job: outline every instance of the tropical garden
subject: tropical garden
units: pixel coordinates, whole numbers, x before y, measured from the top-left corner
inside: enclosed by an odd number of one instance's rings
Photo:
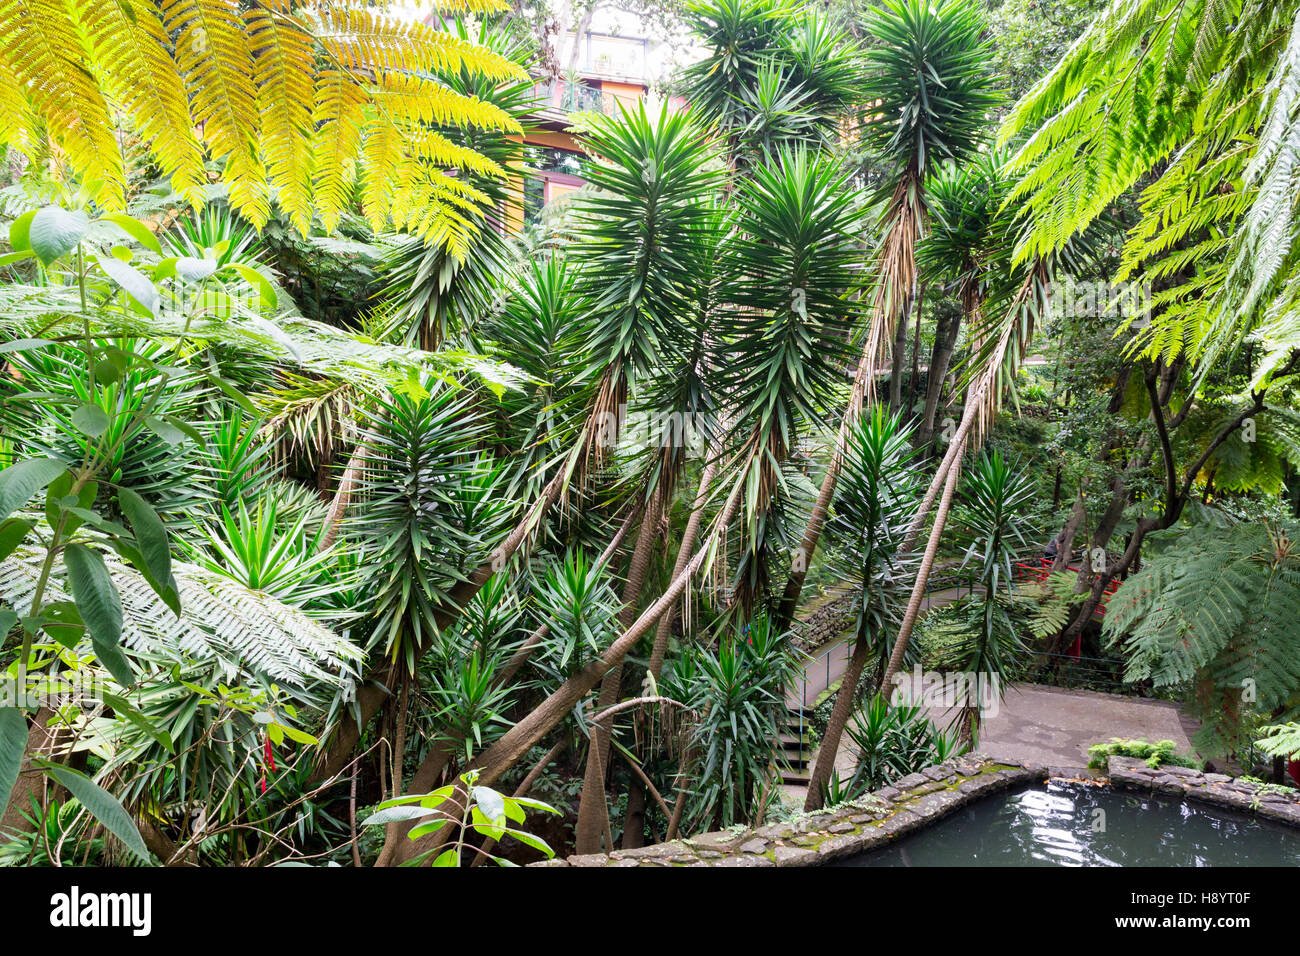
[[[495,865],[624,848],[821,809],[978,744],[982,716],[972,701],[946,726],[891,691],[914,666],[1064,683],[1084,659],[1109,662],[1109,689],[1178,701],[1198,722],[1197,755],[1281,782],[1300,749],[1300,220],[1300,3],[1241,0],[828,0],[695,0],[640,4],[690,37],[684,64],[639,104],[572,115],[587,184],[536,220],[517,216],[551,37],[591,11],[506,0],[452,0],[423,21],[382,0],[0,0],[0,668],[0,860],[9,865]],[[818,754],[797,797],[781,786],[788,695],[809,659],[808,617],[832,594],[846,594],[847,666],[811,720]],[[956,576],[965,594],[931,614],[927,595]],[[834,766],[844,741],[859,755],[848,775]]]

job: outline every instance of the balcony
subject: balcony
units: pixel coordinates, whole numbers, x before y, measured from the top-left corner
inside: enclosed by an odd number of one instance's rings
[[[619,97],[613,92],[600,89],[575,81],[557,80],[548,82],[540,82],[534,85],[534,96],[540,110],[568,114],[582,112],[591,112],[617,116]]]

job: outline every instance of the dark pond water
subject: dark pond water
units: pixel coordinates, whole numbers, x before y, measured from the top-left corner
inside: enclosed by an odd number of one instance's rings
[[[1300,866],[1300,830],[1202,805],[1077,784],[1052,783],[981,800],[892,845],[841,862],[841,866]]]

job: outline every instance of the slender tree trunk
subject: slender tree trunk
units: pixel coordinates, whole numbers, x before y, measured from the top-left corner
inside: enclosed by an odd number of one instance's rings
[[[682,574],[693,555],[694,545],[698,535],[713,478],[716,472],[717,457],[710,459],[703,469],[690,515],[683,533],[673,571],[674,580]],[[657,680],[661,674],[673,625],[680,605],[674,604],[658,621],[654,642],[647,670]]]
[[[935,338],[926,379],[926,395],[924,408],[916,435],[914,447],[923,451],[932,445],[935,431],[935,423],[944,382],[953,353],[961,322],[961,314],[942,309],[937,310]]]
[[[1066,523],[1056,537],[1057,553],[1049,570],[1054,573],[1065,570],[1068,566],[1073,549],[1074,539],[1086,515],[1082,490],[1076,496],[1070,515]]]
[[[600,852],[600,843],[608,821],[608,808],[605,793],[605,772],[609,765],[609,754],[612,726],[594,725],[592,729],[575,833],[575,850],[580,854]],[[661,495],[657,489],[645,513],[631,559],[622,595],[622,608],[619,615],[620,628],[627,629],[635,622],[637,603],[649,564],[661,514]],[[605,710],[617,703],[620,697],[623,668],[621,662],[614,665],[603,678],[597,704],[597,712]]]
[[[705,544],[688,563],[685,569],[653,604],[640,614],[633,625],[616,639],[600,656],[583,667],[477,757],[480,785],[490,786],[575,707],[597,684],[612,666],[622,661],[666,611],[676,602],[712,551],[720,529],[727,527],[735,517],[743,486],[739,483],[731,491]],[[415,853],[440,844],[446,837],[436,835],[417,841]]]
[[[47,726],[49,721],[55,716],[53,710],[41,706],[32,717],[20,770],[9,796],[9,801],[0,820],[0,838],[5,832],[22,833],[30,832],[33,828],[23,814],[31,811],[33,800],[38,807],[45,807],[45,773],[39,769],[31,766],[32,758],[56,759],[58,733]]]
[[[852,654],[846,666],[825,733],[823,737],[809,782],[804,807],[806,813],[820,809],[824,802],[823,789],[831,779],[844,730],[854,707],[857,689],[869,655],[869,647],[864,626],[856,636]]]
[[[892,412],[897,412],[902,403],[903,372],[906,362],[907,341],[912,302],[916,290],[912,287],[905,300],[903,308],[895,329],[891,360],[891,373],[889,389],[889,407]]]
[[[350,458],[340,479],[339,485],[323,520],[322,533],[317,546],[318,551],[324,551],[331,547],[336,539],[341,526],[342,519],[360,483],[360,479],[368,453],[368,443],[360,442]]]
[[[919,362],[921,339],[921,329],[923,314],[923,306],[927,287],[925,282],[921,282],[919,288],[913,308],[914,322],[914,336],[912,350],[911,372],[908,384],[906,403],[909,413],[913,410],[919,388],[920,375]]]
[[[912,630],[919,615],[929,575],[934,563],[940,538],[945,527],[953,495],[960,476],[960,468],[954,460],[949,467],[933,525],[906,610],[879,691],[888,695],[903,661]],[[953,448],[960,454],[957,444]],[[964,437],[959,444],[964,447]]]

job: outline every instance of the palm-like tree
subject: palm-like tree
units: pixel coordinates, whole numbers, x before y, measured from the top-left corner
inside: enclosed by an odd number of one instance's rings
[[[982,593],[976,606],[978,617],[974,627],[965,628],[949,662],[953,668],[977,679],[958,715],[960,741],[972,745],[977,738],[983,705],[991,688],[1004,693],[1007,680],[1013,669],[1016,655],[1026,649],[1004,603],[1014,588],[1013,562],[1018,549],[1025,544],[1024,531],[1029,522],[1025,511],[1033,494],[1033,486],[1027,476],[1015,470],[997,451],[982,456],[967,474],[959,520],[968,543],[965,561],[978,563],[978,579]]]
[[[764,589],[772,547],[772,522],[788,492],[783,471],[800,438],[835,405],[844,345],[850,328],[850,296],[856,286],[861,254],[851,238],[860,214],[859,195],[849,187],[847,171],[834,162],[801,149],[783,151],[772,157],[771,165],[755,168],[733,197],[739,212],[738,233],[728,249],[723,296],[729,305],[721,327],[726,351],[719,370],[720,389],[730,398],[731,437],[722,479],[743,486],[743,544],[735,582],[736,602],[747,614]]]
[[[734,170],[747,169],[780,146],[831,144],[845,119],[864,96],[862,51],[834,18],[802,10],[781,0],[703,0],[688,6],[687,22],[709,54],[683,71],[683,92],[699,115],[719,129],[727,144],[727,159]]]
[[[831,778],[842,735],[858,698],[858,687],[870,657],[878,658],[877,681],[883,671],[890,647],[887,637],[898,617],[901,582],[906,578],[906,561],[900,550],[906,530],[920,502],[920,479],[913,465],[914,454],[910,446],[911,428],[903,424],[899,415],[890,415],[879,405],[857,422],[851,433],[828,533],[852,563],[861,593],[854,630],[852,654],[846,666],[808,786],[805,810],[821,808],[826,784]]]
[[[960,313],[939,319],[927,380],[924,410],[916,435],[917,448],[926,451],[932,442],[941,389],[948,371],[959,330],[964,320],[968,331],[984,332],[984,310],[990,299],[995,302],[1006,297],[1010,270],[1012,218],[1004,204],[1009,185],[998,153],[990,151],[961,166],[949,165],[940,170],[930,183],[930,233],[917,249],[917,263],[922,275],[930,282],[950,282],[960,304]]]
[[[926,187],[932,172],[941,162],[961,162],[977,149],[989,109],[997,102],[988,71],[986,45],[981,39],[982,23],[977,8],[951,0],[942,4],[926,0],[889,0],[868,14],[867,27],[874,40],[867,53],[869,113],[863,117],[863,141],[884,160],[890,176],[881,189],[880,243],[876,255],[877,274],[872,310],[864,347],[835,448],[800,545],[803,569],[791,573],[777,613],[778,624],[792,620],[806,572],[821,535],[843,462],[843,448],[866,399],[874,400],[877,371],[885,365],[897,325],[916,280],[915,249],[927,223]]]

